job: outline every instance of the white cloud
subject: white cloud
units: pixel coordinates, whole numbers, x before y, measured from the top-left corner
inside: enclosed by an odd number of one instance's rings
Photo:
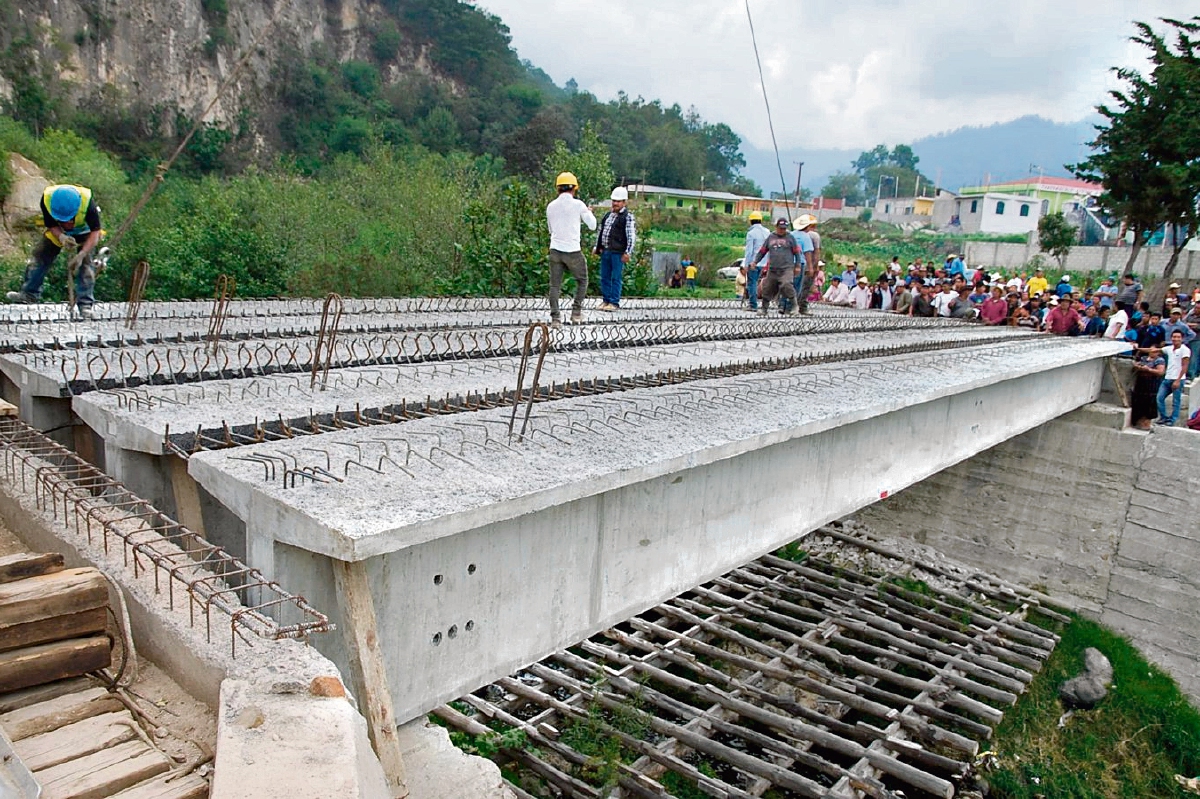
[[[1197,12],[1191,0],[1011,0],[1006,4],[985,0],[913,0],[749,0],[780,147],[866,148],[880,142],[896,144],[965,125],[989,125],[1034,113],[1061,123],[1084,118],[1116,83],[1111,66],[1141,66],[1145,51],[1129,42],[1133,18],[1150,21],[1163,16],[1186,17]],[[729,124],[750,143],[765,148],[770,141],[745,6],[738,0],[609,0],[600,4],[578,0],[478,0],[478,5],[496,14],[510,27],[518,53],[546,71],[560,85],[570,78],[602,100],[613,99],[618,91],[687,108],[694,105],[707,120]]]

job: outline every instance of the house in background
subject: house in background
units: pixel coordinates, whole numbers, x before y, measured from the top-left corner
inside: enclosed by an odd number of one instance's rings
[[[872,218],[877,221],[881,221],[899,225],[913,224],[918,225],[927,225],[932,222],[935,199],[931,197],[884,197],[875,201]]]
[[[772,210],[773,200],[737,195],[730,192],[681,189],[643,184],[633,184],[626,187],[629,193],[631,202],[641,202],[666,210],[697,210],[701,212],[745,216],[754,211],[770,214]]]
[[[1035,178],[999,183],[994,183],[983,186],[964,187],[959,191],[959,195],[970,195],[991,192],[996,192],[1033,198],[1044,202],[1042,215],[1061,211],[1067,214],[1089,206],[1089,201],[1100,196],[1103,192],[1102,185],[1073,178],[1040,176]]]
[[[1038,221],[1044,214],[1044,201],[1034,197],[997,191],[964,191],[959,194],[942,189],[935,200],[932,217],[935,229],[966,233],[1027,234],[1037,229]]]

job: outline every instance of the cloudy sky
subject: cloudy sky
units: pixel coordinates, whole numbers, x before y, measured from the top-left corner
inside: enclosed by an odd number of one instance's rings
[[[855,0],[749,0],[780,148],[868,148],[882,141],[892,145],[967,125],[985,125],[1034,114],[1062,123],[1084,118],[1115,83],[1109,68],[1115,65],[1141,66],[1144,49],[1129,42],[1133,19],[1181,18],[1200,12],[1194,0]],[[509,27],[518,53],[546,71],[560,85],[571,78],[604,101],[621,91],[685,107],[694,105],[707,120],[725,122],[755,147],[771,146],[744,0],[477,0],[477,5],[498,15]]]

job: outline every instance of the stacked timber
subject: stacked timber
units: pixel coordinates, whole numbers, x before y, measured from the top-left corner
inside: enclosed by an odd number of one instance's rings
[[[110,666],[112,643],[107,633],[108,583],[101,573],[93,568],[65,569],[62,556],[57,554],[18,554],[0,558],[0,693],[5,693],[99,670]]]
[[[207,781],[188,770],[179,770],[152,742],[124,698],[87,675],[111,665],[111,640],[107,634],[108,584],[101,572],[93,568],[65,569],[62,556],[21,554],[0,558],[0,732],[11,744],[11,748],[39,785],[42,799],[201,799],[209,794]]]

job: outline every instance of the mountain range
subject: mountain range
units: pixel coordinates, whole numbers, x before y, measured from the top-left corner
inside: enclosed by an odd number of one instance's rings
[[[1090,152],[1089,142],[1095,137],[1095,125],[1103,119],[1094,115],[1075,123],[1056,123],[1037,116],[1025,116],[1009,122],[980,127],[963,127],[916,140],[910,144],[919,158],[918,169],[942,187],[956,192],[960,187],[1020,179],[1029,175],[1070,176],[1066,165],[1082,161]],[[804,161],[801,184],[816,194],[824,187],[830,175],[840,170],[848,172],[861,150],[796,148],[780,151],[784,180],[789,193],[795,190],[797,162]],[[743,143],[742,151],[747,163],[743,173],[755,181],[767,192],[778,191],[781,182],[774,152]]]

